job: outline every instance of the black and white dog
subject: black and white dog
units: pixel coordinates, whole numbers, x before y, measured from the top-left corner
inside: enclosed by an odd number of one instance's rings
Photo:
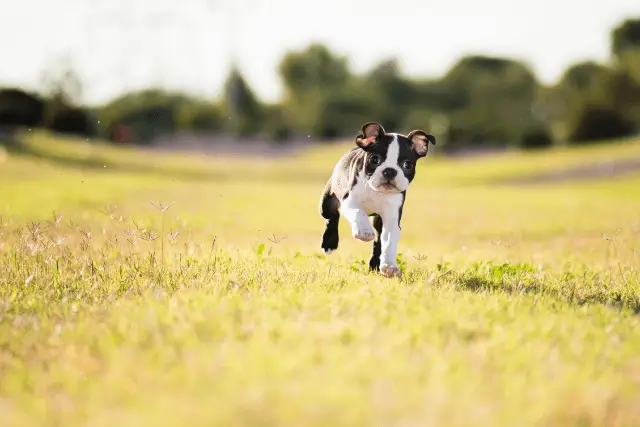
[[[319,206],[321,216],[326,219],[326,228],[322,237],[321,247],[327,255],[337,249],[339,240],[338,226],[340,213],[350,222],[354,238],[364,242],[373,241],[373,251],[369,264],[371,270],[378,270],[387,277],[400,277],[402,273],[397,265],[397,247],[400,236],[400,225],[407,189],[415,175],[416,161],[427,155],[429,142],[436,144],[435,137],[421,130],[415,130],[406,135],[395,133],[386,133],[381,124],[372,122],[364,125],[361,133],[356,138],[357,146],[345,153],[335,166],[333,173],[323,192]],[[368,218],[373,217],[373,227]]]

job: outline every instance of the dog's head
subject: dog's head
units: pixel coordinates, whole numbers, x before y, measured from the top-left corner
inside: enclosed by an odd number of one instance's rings
[[[429,143],[436,144],[436,138],[422,130],[414,130],[406,135],[395,133],[386,133],[382,125],[374,122],[363,125],[361,134],[356,137],[356,144],[365,151],[365,175],[369,186],[376,191],[388,193],[396,193],[405,191],[415,176],[416,163],[421,158],[427,155]]]

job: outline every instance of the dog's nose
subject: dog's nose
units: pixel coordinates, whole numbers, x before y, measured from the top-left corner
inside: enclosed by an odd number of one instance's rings
[[[382,171],[382,173],[383,177],[388,180],[390,180],[396,177],[397,173],[397,170],[392,168],[387,168]]]

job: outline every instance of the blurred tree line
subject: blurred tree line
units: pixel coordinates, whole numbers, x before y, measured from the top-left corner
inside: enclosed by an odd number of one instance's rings
[[[383,122],[387,128],[405,131],[418,127],[425,128],[437,135],[446,149],[518,146],[525,148],[542,148],[558,142],[582,143],[629,136],[640,132],[640,19],[629,19],[620,23],[611,33],[611,57],[608,63],[584,62],[571,65],[554,85],[542,85],[526,64],[512,59],[477,55],[462,57],[443,77],[436,79],[411,79],[404,77],[396,60],[383,61],[364,74],[353,74],[346,57],[337,55],[322,45],[312,44],[303,50],[286,53],[277,69],[284,86],[284,96],[278,104],[267,104],[258,99],[238,68],[231,69],[220,100],[201,99],[190,95],[153,89],[123,95],[105,105],[87,109],[78,103],[81,84],[71,69],[63,69],[49,77],[43,94],[30,94],[17,89],[0,89],[0,124],[48,128],[55,131],[141,143],[152,141],[156,136],[181,131],[231,134],[240,137],[257,137],[284,143],[294,137],[312,135],[323,140],[354,135],[362,122],[373,120]]]

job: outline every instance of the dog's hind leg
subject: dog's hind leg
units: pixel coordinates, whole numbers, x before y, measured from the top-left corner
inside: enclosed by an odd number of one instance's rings
[[[373,248],[372,255],[369,261],[369,266],[371,271],[379,271],[380,266],[381,246],[382,220],[380,216],[376,214],[373,215],[373,226],[376,232],[376,237],[373,243]]]
[[[331,179],[326,185],[321,197],[319,207],[320,214],[326,221],[325,231],[324,232],[322,238],[321,246],[324,253],[329,254],[338,248],[339,236],[339,232],[338,228],[340,216],[339,207],[339,200],[333,193],[331,187]]]

